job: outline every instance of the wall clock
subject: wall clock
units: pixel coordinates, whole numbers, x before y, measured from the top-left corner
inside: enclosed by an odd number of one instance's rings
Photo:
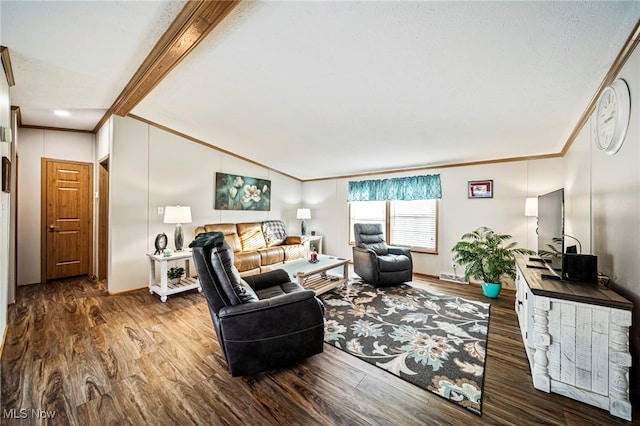
[[[630,119],[630,93],[627,83],[621,79],[617,79],[611,85],[606,87],[599,98],[596,108],[595,125],[595,144],[598,149],[610,155],[614,155],[621,147],[625,139]]]

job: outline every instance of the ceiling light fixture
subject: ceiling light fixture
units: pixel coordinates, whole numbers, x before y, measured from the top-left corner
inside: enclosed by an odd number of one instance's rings
[[[58,116],[65,117],[67,117],[71,115],[71,114],[69,111],[65,110],[54,110],[54,114]]]

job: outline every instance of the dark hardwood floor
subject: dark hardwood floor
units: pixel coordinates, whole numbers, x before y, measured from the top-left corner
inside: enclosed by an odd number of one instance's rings
[[[17,303],[9,308],[9,326],[1,361],[1,392],[0,423],[4,425],[46,424],[95,425],[127,424],[180,425],[256,424],[277,425],[475,425],[480,424],[547,425],[585,425],[632,424],[611,416],[607,412],[558,395],[534,390],[513,306],[513,293],[508,291],[492,302],[482,417],[477,416],[439,397],[325,344],[325,351],[293,367],[244,378],[232,378],[221,355],[204,297],[195,291],[171,296],[165,304],[145,289],[121,295],[109,296],[102,284],[84,278],[18,288]],[[479,288],[433,280],[434,285],[445,291],[473,299],[487,301]],[[633,424],[639,424],[640,415],[636,406]],[[417,278],[422,283],[430,280]]]

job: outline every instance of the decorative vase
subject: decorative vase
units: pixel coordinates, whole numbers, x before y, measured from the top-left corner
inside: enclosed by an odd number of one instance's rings
[[[170,281],[171,284],[176,285],[180,283],[181,278],[179,277],[177,278],[171,278]]]
[[[483,292],[486,297],[493,298],[498,298],[499,295],[501,290],[501,283],[483,283],[481,284]]]

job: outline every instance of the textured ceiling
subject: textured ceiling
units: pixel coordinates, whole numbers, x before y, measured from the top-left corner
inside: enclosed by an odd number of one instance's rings
[[[1,0],[0,5],[0,44],[9,48],[15,83],[11,90],[11,103],[20,107],[22,124],[88,130],[92,130],[107,111],[123,88],[183,6],[183,2],[167,1],[11,1]],[[71,116],[63,118],[53,115],[55,108],[71,111]]]
[[[133,110],[133,114],[303,180],[377,171],[555,153],[562,149],[640,16],[640,2],[246,2],[237,8]],[[28,4],[2,1],[2,44],[9,47],[17,81],[11,95],[13,104],[21,107],[24,124],[73,127],[44,117],[52,107],[105,112],[178,10],[175,2],[123,2],[81,2],[55,3],[56,20]],[[98,119],[92,119],[81,128],[93,128]]]

